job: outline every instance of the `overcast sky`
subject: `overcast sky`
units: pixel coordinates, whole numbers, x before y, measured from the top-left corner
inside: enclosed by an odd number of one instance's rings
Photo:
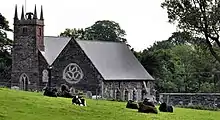
[[[96,21],[101,20],[112,20],[118,23],[127,33],[126,37],[130,45],[137,51],[145,49],[151,45],[156,41],[165,40],[171,35],[171,33],[176,31],[175,26],[167,22],[168,20],[166,11],[160,7],[160,3],[165,0],[26,0],[26,12],[34,12],[34,6],[36,3],[37,7],[38,18],[40,15],[40,6],[43,5],[43,9],[45,22],[45,36],[56,36],[58,35],[67,28],[85,28],[93,25]],[[4,3],[2,0],[0,6],[0,12],[9,22],[10,27],[13,28],[13,24],[14,10],[16,3],[18,6],[18,14],[20,19],[22,5],[25,5],[25,0],[4,0]],[[11,33],[8,37],[13,38]]]

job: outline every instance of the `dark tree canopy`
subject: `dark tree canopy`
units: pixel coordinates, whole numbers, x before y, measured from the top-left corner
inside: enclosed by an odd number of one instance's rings
[[[166,0],[161,4],[162,8],[166,9],[168,14],[169,22],[173,23],[177,23],[178,28],[181,30],[185,31],[193,35],[193,37],[199,38],[201,39],[194,39],[197,40],[204,40],[204,42],[209,49],[211,53],[215,58],[217,60],[220,62],[220,56],[218,55],[218,51],[214,48],[216,47],[220,48],[219,34],[220,28],[219,30],[220,22],[220,1],[218,0]]]
[[[127,39],[123,38],[126,34],[124,30],[120,28],[119,24],[113,21],[105,20],[101,21],[94,22],[96,23],[90,27],[86,28],[86,32],[87,32],[89,36],[88,38],[107,41],[121,41],[125,42],[126,40]]]
[[[12,41],[11,40],[7,38],[7,34],[6,31],[12,31],[9,27],[8,22],[2,14],[0,12],[0,52],[5,52],[3,51],[7,50],[11,48]]]
[[[87,39],[86,34],[84,33],[86,33],[84,29],[75,29],[77,28],[72,29],[66,28],[68,29],[64,29],[66,30],[59,35],[61,36],[68,37],[72,37],[76,39],[76,38],[81,39]]]
[[[119,24],[113,21],[105,20],[101,20],[103,21],[98,21],[94,24],[91,26],[84,29],[67,29],[59,35],[61,36],[65,36],[72,37],[80,39],[89,40],[96,40],[109,41],[126,42],[126,39],[124,37],[126,34],[124,30],[120,28]]]
[[[2,77],[1,73],[7,68],[11,65],[11,56],[10,52],[12,45],[12,40],[11,40],[7,38],[7,34],[6,31],[12,31],[9,27],[8,22],[4,16],[0,13],[0,76]]]

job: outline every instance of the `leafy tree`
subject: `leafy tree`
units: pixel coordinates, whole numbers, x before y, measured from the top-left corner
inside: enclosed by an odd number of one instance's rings
[[[6,17],[2,16],[1,12],[0,14],[0,52],[5,52],[5,50],[10,50],[12,43],[12,41],[11,40],[7,38],[7,34],[6,31],[13,31],[9,28],[8,21],[4,18]]]
[[[167,40],[155,42],[151,47],[144,50],[144,51],[137,54],[138,58],[141,63],[150,74],[156,79],[155,84],[156,89],[159,93],[162,92],[199,92],[214,91],[219,91],[220,82],[219,78],[220,74],[220,65],[210,53],[210,51],[206,49],[200,44],[193,41],[201,38],[195,38],[190,34],[186,32],[174,32],[171,37]],[[203,86],[209,84],[208,89]]]
[[[3,72],[3,71],[6,67],[11,65],[11,56],[10,52],[12,45],[12,40],[11,40],[7,38],[7,34],[6,31],[12,31],[9,27],[8,22],[2,14],[0,12],[0,73]]]
[[[124,30],[120,28],[119,24],[113,21],[105,20],[101,20],[103,21],[98,21],[94,24],[91,26],[84,29],[67,29],[59,35],[61,36],[65,36],[77,38],[87,40],[95,40],[110,41],[125,42],[126,44],[127,40],[124,38],[126,34]]]
[[[219,30],[220,22],[220,18],[219,20],[220,14],[220,1],[218,0],[166,0],[160,5],[167,10],[169,22],[174,23],[178,22],[177,23],[177,27],[184,31],[185,31],[192,34],[194,38],[202,38],[200,39],[194,39],[196,40],[200,40],[200,42],[202,42],[206,44],[206,45],[209,49],[211,53],[219,63],[220,61],[220,57],[218,53],[218,49],[215,49],[215,47],[220,47],[219,34],[220,28]],[[216,45],[216,46],[213,45],[217,44]]]
[[[117,41],[126,42],[126,39],[124,37],[126,34],[124,30],[120,28],[119,24],[113,21],[105,20],[100,21],[95,22],[95,24],[90,27],[86,28],[86,32],[87,32],[89,36],[88,38],[100,40],[111,41]]]
[[[72,37],[76,39],[88,39],[86,37],[86,33],[84,29],[75,29],[77,28],[71,29],[67,28],[66,30],[65,28],[65,31],[61,33],[60,32],[60,36],[67,37]]]
[[[159,72],[159,70],[158,72],[160,65],[159,67],[159,62],[155,55],[153,54],[154,53],[146,50],[144,50],[141,54],[140,52],[138,57],[136,56],[144,67],[148,72],[150,74],[154,76]]]

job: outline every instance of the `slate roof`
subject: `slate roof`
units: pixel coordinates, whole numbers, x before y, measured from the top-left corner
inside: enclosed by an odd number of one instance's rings
[[[45,51],[41,51],[42,54],[50,66],[54,61],[55,61],[58,56],[67,44],[71,39],[72,38],[66,37],[57,37],[49,36],[45,36],[44,39]]]
[[[117,42],[94,41],[81,40],[76,40],[76,41],[87,56],[92,62],[93,64],[103,77],[106,80],[154,80],[152,77],[144,68],[129,49],[126,44]],[[46,52],[41,52],[49,64],[52,64],[67,44],[71,39],[72,38],[64,37],[44,37],[45,51]]]

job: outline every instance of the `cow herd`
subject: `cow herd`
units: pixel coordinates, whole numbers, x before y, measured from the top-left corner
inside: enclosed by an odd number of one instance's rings
[[[81,106],[86,106],[86,100],[80,96],[76,95],[72,95],[66,86],[62,86],[61,89],[62,90],[58,92],[56,88],[50,89],[47,87],[44,88],[44,94],[45,96],[56,97],[61,97],[72,98],[72,104],[78,105]],[[158,114],[158,111],[153,102],[152,102],[148,99],[146,98],[142,101],[144,102],[139,102],[137,103],[131,100],[128,101],[126,107],[127,108],[134,109],[138,109],[138,112],[147,113],[153,113]],[[168,105],[165,103],[161,103],[159,107],[159,111],[162,112],[173,112],[173,107]]]
[[[134,109],[138,109],[138,112],[147,113],[153,113],[158,114],[158,111],[153,102],[149,101],[150,100],[146,98],[146,99],[143,100],[145,101],[137,103],[131,100],[128,101],[126,107],[127,108]],[[159,111],[162,112],[173,112],[173,107],[166,104],[167,103],[162,103],[161,105],[160,103]]]
[[[61,89],[59,92],[56,88],[52,88],[46,87],[43,89],[44,91],[43,95],[45,96],[54,97],[59,97],[72,98],[72,104],[78,105],[81,106],[86,106],[86,100],[80,96],[76,95],[72,95],[70,91],[67,86],[63,85],[62,87],[61,85]]]

